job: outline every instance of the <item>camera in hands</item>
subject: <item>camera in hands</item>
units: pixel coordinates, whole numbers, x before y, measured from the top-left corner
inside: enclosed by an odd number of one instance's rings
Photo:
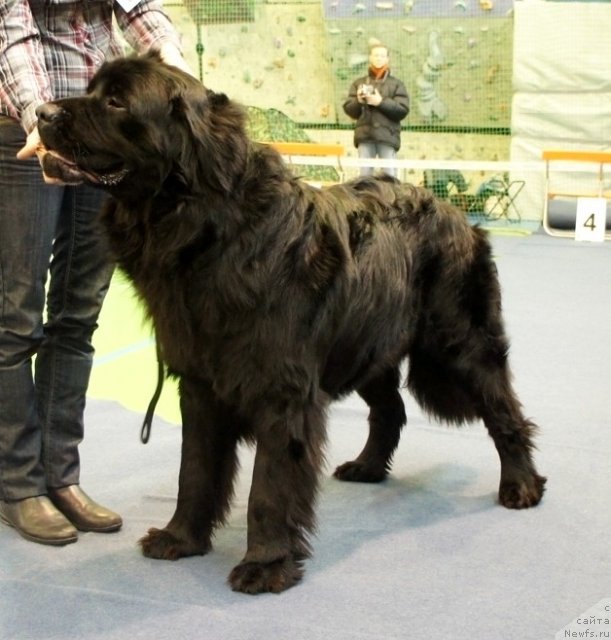
[[[358,93],[363,96],[369,96],[374,94],[375,92],[375,88],[373,85],[369,84],[363,84],[358,86]]]

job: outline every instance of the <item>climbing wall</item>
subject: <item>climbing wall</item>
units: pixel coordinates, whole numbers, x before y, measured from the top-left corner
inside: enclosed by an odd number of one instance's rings
[[[407,0],[399,2],[340,0],[324,0],[324,12],[335,81],[336,105],[338,112],[352,80],[367,71],[367,51],[370,43],[379,40],[390,48],[392,73],[404,81],[412,98],[413,109],[409,120],[410,126],[425,127],[430,130],[441,128],[507,129],[510,121],[512,38],[512,0]],[[341,114],[340,122],[347,119]]]
[[[327,30],[319,2],[292,1],[288,2],[256,2],[248,13],[248,19],[237,17],[223,21],[206,19],[205,12],[198,12],[200,5],[196,0],[189,0],[187,8],[182,9],[180,4],[166,5],[183,37],[186,56],[194,70],[198,70],[205,84],[214,90],[223,91],[247,105],[280,110],[294,121],[315,123],[322,128],[336,122],[333,97],[335,92],[327,40]],[[230,0],[213,0],[219,5],[231,5]]]
[[[341,108],[352,79],[366,72],[368,47],[373,40],[383,41],[390,48],[392,72],[404,81],[413,100],[413,109],[408,121],[410,127],[423,127],[429,130],[456,128],[507,130],[510,123],[513,22],[513,0],[401,0],[386,2],[347,0],[294,0],[290,2],[243,0],[239,3],[222,0],[186,0],[183,12],[174,15],[188,45],[187,56],[209,86],[238,95],[243,102],[259,107],[280,109],[292,119],[325,128],[351,124]]]

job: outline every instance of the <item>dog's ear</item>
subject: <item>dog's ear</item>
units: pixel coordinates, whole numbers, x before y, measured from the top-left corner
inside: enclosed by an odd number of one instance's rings
[[[185,84],[183,83],[175,83],[174,90],[169,100],[172,116],[185,122],[193,132],[198,124],[204,116],[206,107],[208,100],[207,96],[209,92],[202,84],[194,83]]]
[[[229,103],[229,98],[225,94],[221,93],[217,93],[210,91],[208,95],[211,105],[217,107],[221,107]]]
[[[232,190],[243,171],[247,157],[248,139],[245,132],[245,116],[243,110],[224,94],[215,92],[194,81],[182,86],[172,99],[171,104],[174,116],[181,119],[187,125],[188,134],[183,143],[181,169],[185,176],[192,174],[194,170],[199,174],[198,179],[205,179],[214,187],[226,192]]]

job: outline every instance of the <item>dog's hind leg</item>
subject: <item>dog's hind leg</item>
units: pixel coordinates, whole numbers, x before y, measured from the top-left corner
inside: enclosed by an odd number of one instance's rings
[[[399,368],[387,370],[358,389],[359,394],[369,406],[369,433],[367,441],[363,450],[355,460],[344,463],[335,469],[334,476],[341,480],[373,483],[382,481],[387,475],[390,469],[393,454],[398,444],[401,430],[407,421],[403,402],[399,392],[400,378]]]
[[[233,590],[251,594],[266,592],[280,592],[291,587],[300,580],[303,574],[302,561],[311,554],[308,536],[315,527],[315,504],[325,427],[324,408],[315,401],[307,406],[283,412],[267,408],[266,415],[257,420],[258,427],[256,431],[257,443],[252,484],[248,507],[248,547],[243,561],[233,569],[229,577],[229,582]]]
[[[493,440],[500,458],[501,470],[499,492],[499,501],[505,507],[518,509],[534,506],[539,503],[543,495],[546,478],[539,475],[536,470],[532,455],[534,448],[533,437],[537,428],[532,422],[524,417],[520,405],[511,386],[508,369],[504,366],[475,389],[478,396],[479,412],[489,433]]]
[[[188,381],[183,378],[180,383],[180,400],[183,423],[182,432],[182,446],[178,496],[176,510],[170,522],[162,529],[153,528],[139,541],[144,555],[153,558],[174,560],[184,556],[206,554],[211,548],[211,538],[214,528],[223,523],[233,491],[233,480],[238,466],[236,449],[239,433],[239,423],[233,412],[218,401],[207,385],[196,381]]]
[[[410,370],[407,385],[423,407],[439,418],[456,423],[481,418],[493,440],[500,458],[501,468],[499,502],[507,508],[524,508],[536,505],[543,495],[546,479],[537,473],[533,460],[535,425],[524,417],[520,404],[512,388],[506,354],[507,346],[504,336],[490,334],[485,337],[474,328],[471,335],[459,349],[427,352],[416,346],[410,354]]]
[[[456,423],[482,418],[494,442],[501,461],[499,502],[507,508],[523,508],[536,505],[543,495],[545,479],[537,473],[533,460],[535,425],[524,417],[521,406],[512,387],[508,356],[509,345],[503,325],[500,287],[497,270],[491,255],[491,247],[484,233],[476,228],[470,230],[470,244],[466,244],[461,254],[447,253],[455,240],[438,236],[440,252],[437,258],[422,266],[418,276],[419,285],[423,293],[419,321],[409,349],[408,386],[423,407],[440,418]]]

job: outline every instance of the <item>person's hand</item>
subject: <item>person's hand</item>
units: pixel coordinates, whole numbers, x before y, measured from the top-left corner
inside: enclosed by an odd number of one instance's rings
[[[367,104],[367,96],[370,95],[367,88],[366,90],[367,85],[359,85],[357,89],[356,98],[357,96],[357,101],[361,104]]]
[[[372,94],[365,96],[365,102],[371,106],[377,107],[381,103],[383,99],[377,88],[376,88]]]
[[[367,104],[367,105],[376,107],[384,100],[376,87],[373,92],[369,92],[363,91],[359,86],[359,90],[357,92],[357,101],[362,104]]]
[[[25,160],[30,158],[39,152],[43,147],[37,127],[35,127],[27,137],[26,142],[16,155],[17,158],[21,160]]]
[[[41,140],[37,127],[35,127],[26,138],[26,142],[16,155],[17,159],[22,160],[28,159],[36,155],[42,168],[42,159],[47,152]],[[43,178],[46,184],[59,185],[65,184],[59,179],[50,177],[43,172]]]

